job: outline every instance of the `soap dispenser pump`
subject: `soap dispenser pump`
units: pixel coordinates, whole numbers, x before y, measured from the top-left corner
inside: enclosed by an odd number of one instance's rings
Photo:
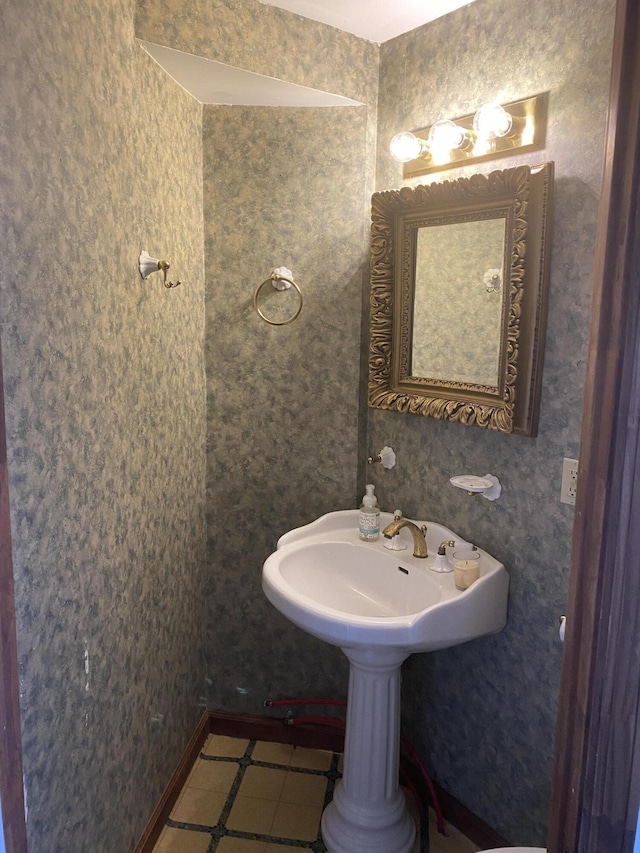
[[[380,511],[377,505],[377,499],[374,493],[375,486],[372,484],[366,484],[366,491],[359,513],[359,536],[361,540],[368,541],[374,541],[378,539],[380,534]]]

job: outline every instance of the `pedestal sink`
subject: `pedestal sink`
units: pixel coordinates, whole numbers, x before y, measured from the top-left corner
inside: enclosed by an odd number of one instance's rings
[[[400,534],[400,544],[406,545],[406,550],[388,550],[383,546],[389,541],[363,542],[358,538],[358,510],[332,512],[281,537],[273,554],[265,561],[262,577],[263,589],[270,602],[295,625],[323,640],[340,647],[350,661],[350,673],[343,778],[322,817],[322,836],[329,853],[410,853],[416,832],[398,783],[400,721],[400,666],[412,652],[429,652],[459,644],[501,630],[506,623],[508,576],[502,564],[480,549],[480,578],[463,592],[456,590],[452,573],[435,572],[437,548],[444,541],[455,540],[458,548],[467,542],[442,525],[427,522],[429,558],[413,558],[413,539],[405,527]],[[381,513],[381,529],[393,520],[392,514]]]

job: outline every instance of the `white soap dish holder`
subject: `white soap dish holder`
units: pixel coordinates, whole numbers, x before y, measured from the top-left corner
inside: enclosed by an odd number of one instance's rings
[[[458,475],[450,478],[450,482],[454,487],[459,488],[465,491],[470,495],[480,494],[488,500],[494,501],[500,497],[502,491],[502,487],[497,477],[491,474],[487,474],[483,477],[464,474],[466,475]]]

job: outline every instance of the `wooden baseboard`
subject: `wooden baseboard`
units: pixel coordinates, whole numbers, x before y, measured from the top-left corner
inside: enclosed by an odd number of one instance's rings
[[[230,736],[283,743],[317,749],[342,752],[344,748],[344,729],[328,725],[314,724],[293,725],[280,718],[275,718],[211,711],[209,715],[211,732]]]
[[[157,806],[152,815],[146,828],[134,849],[134,853],[151,853],[158,839],[194,763],[210,731],[210,713],[206,710],[198,724]]]
[[[436,783],[433,783],[445,820],[461,832],[482,850],[489,850],[494,848],[511,847],[510,842],[498,833],[490,826],[444,789]]]
[[[342,729],[328,725],[315,724],[291,725],[281,719],[217,711],[205,711],[143,834],[135,848],[133,853],[151,853],[205,740],[210,733],[245,738],[291,744],[303,747],[341,752],[344,747],[344,733]],[[436,783],[435,788],[445,820],[459,830],[482,849],[510,846],[509,842]],[[416,777],[414,781],[425,802],[430,799],[423,782]]]

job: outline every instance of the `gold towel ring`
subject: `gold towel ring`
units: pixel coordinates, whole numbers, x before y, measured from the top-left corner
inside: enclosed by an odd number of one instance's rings
[[[301,311],[303,303],[303,299],[301,291],[299,287],[294,280],[279,274],[273,273],[257,287],[255,292],[253,301],[255,310],[262,319],[270,325],[279,326],[286,325],[294,321],[299,315]],[[294,288],[299,298],[299,303],[296,310],[292,316],[282,321],[275,321],[268,318],[263,312],[258,304],[258,297],[260,292],[265,285],[273,283],[280,280],[286,282]]]

